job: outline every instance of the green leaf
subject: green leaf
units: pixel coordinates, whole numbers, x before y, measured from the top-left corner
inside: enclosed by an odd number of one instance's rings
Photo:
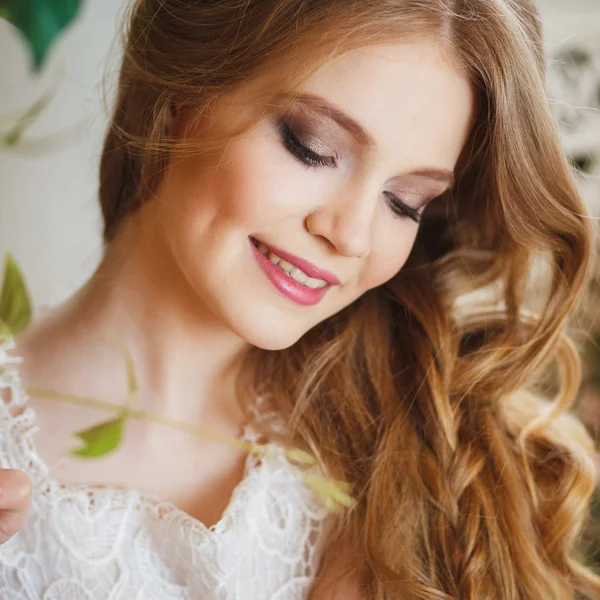
[[[12,334],[10,329],[1,319],[0,322],[0,342],[2,342],[12,337]],[[1,373],[1,368],[0,371]]]
[[[6,327],[10,329],[12,335],[16,335],[26,328],[31,321],[32,311],[30,297],[23,277],[12,255],[7,254],[4,270],[4,279],[0,299],[0,319]]]
[[[4,0],[0,9],[0,15],[8,20],[19,29],[26,40],[32,53],[33,63],[33,69],[38,72],[50,48],[61,32],[75,17],[80,6],[81,0]]]
[[[33,123],[52,101],[55,92],[47,92],[37,99],[20,117],[10,131],[5,134],[2,141],[7,146],[16,146],[20,142],[24,132]]]
[[[100,457],[112,451],[118,447],[122,439],[123,428],[125,421],[125,415],[121,417],[104,422],[73,434],[84,442],[84,446],[69,450],[70,454],[74,456],[85,457]]]

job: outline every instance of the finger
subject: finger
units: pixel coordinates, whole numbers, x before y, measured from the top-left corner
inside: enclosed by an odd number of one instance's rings
[[[3,543],[24,527],[27,520],[28,513],[31,502],[32,490],[31,482],[28,476],[22,471],[11,469],[2,469],[0,472],[0,543]]]
[[[6,510],[10,511],[23,509],[28,507],[31,500],[32,487],[31,482],[27,474],[20,470],[14,469],[0,469],[0,510]]]

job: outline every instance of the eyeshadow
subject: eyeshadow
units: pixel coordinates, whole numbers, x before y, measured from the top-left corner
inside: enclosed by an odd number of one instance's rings
[[[332,155],[336,153],[334,148],[338,147],[343,141],[342,135],[336,133],[334,124],[329,125],[326,119],[307,115],[305,110],[301,116],[296,112],[286,120],[299,140],[313,151],[319,154],[326,155]]]

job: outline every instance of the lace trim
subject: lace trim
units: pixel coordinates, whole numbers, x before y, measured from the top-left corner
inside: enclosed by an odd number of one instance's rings
[[[26,405],[28,398],[17,372],[10,366],[24,362],[21,356],[10,356],[8,352],[16,347],[14,340],[10,339],[0,342],[0,434],[5,432],[6,436],[0,436],[0,446],[1,454],[4,458],[2,467],[19,469],[28,473],[34,485],[47,478],[49,473],[49,468],[40,458],[35,447],[33,437],[39,430],[34,409]],[[11,447],[1,447],[10,443]],[[3,395],[2,390],[7,390]]]
[[[0,345],[0,459],[5,467],[21,469],[30,475],[34,488],[31,510],[25,527],[0,547],[0,597],[28,600],[106,600],[189,600],[200,598],[207,600],[305,600],[317,573],[329,534],[329,512],[312,491],[301,481],[295,468],[285,458],[284,447],[272,442],[264,445],[265,455],[248,454],[245,470],[218,522],[209,527],[173,504],[157,496],[129,489],[83,484],[63,484],[49,477],[49,469],[38,453],[32,437],[39,429],[33,407],[27,405],[28,398],[17,371],[9,368],[23,359],[8,354],[16,345],[10,340]],[[268,431],[277,423],[286,429],[275,411],[263,411],[261,397],[251,409],[258,411],[251,423],[255,424],[268,414]],[[256,443],[263,434],[248,424],[240,439]]]
[[[236,515],[243,507],[245,497],[251,488],[252,478],[264,460],[285,468],[287,461],[282,447],[267,442],[265,452],[261,458],[249,452],[246,459],[243,477],[235,486],[231,498],[220,519],[209,527],[172,503],[153,494],[114,486],[62,483],[51,477],[49,467],[38,454],[33,437],[40,429],[36,422],[36,411],[26,404],[29,398],[17,372],[9,366],[24,362],[21,356],[7,354],[17,347],[12,337],[0,342],[0,391],[8,390],[8,398],[3,402],[0,396],[0,455],[4,457],[2,467],[23,470],[30,476],[34,489],[41,498],[50,497],[58,493],[86,494],[93,505],[95,498],[110,497],[112,504],[132,507],[139,511],[150,511],[162,518],[175,515],[184,519],[188,526],[216,535],[223,534],[234,520]],[[256,420],[272,419],[277,427],[284,428],[284,423],[275,411],[263,412],[264,398],[260,395],[250,409]],[[250,442],[259,442],[260,434],[252,423],[247,423],[238,439]],[[8,443],[12,447],[2,447]]]

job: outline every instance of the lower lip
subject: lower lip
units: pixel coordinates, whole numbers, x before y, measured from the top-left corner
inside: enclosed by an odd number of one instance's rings
[[[299,304],[305,306],[309,306],[317,304],[323,297],[331,285],[329,284],[321,288],[313,289],[302,285],[296,282],[281,269],[270,261],[267,256],[263,255],[255,245],[250,238],[248,238],[252,250],[257,260],[259,265],[268,278],[279,291],[287,297]]]

